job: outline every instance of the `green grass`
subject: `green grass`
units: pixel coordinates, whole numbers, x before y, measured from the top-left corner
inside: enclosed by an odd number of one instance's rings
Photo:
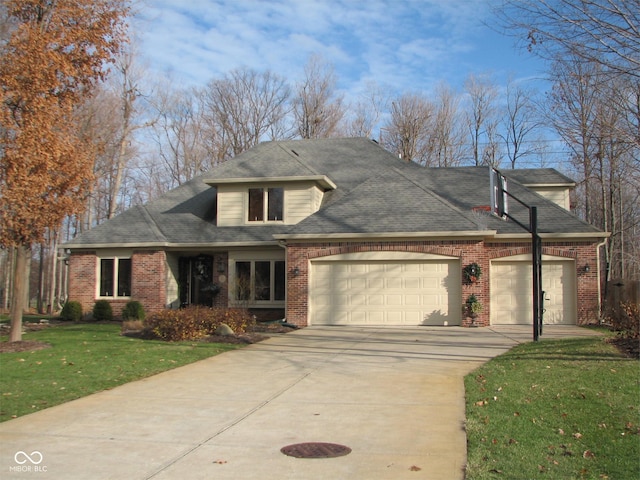
[[[38,351],[0,354],[0,422],[30,413],[113,387],[203,359],[238,347],[239,345],[189,342],[171,343],[161,341],[143,340],[120,336],[120,326],[115,324],[70,324],[48,328],[37,332],[23,334],[23,339],[48,343],[53,347]]]
[[[600,336],[561,340],[546,340],[519,345],[507,353],[492,360],[465,378],[467,418],[468,455],[467,480],[496,479],[632,479],[640,478],[640,362],[622,356]]]

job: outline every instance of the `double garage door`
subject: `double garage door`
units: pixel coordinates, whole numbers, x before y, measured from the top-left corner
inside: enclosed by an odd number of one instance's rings
[[[316,325],[461,325],[461,269],[459,259],[440,256],[394,252],[376,253],[367,253],[338,255],[311,262],[310,289],[310,324]]]
[[[462,304],[461,283],[461,265],[459,259],[441,256],[392,252],[372,252],[368,253],[338,255],[312,261],[310,276],[310,325],[460,325]],[[530,254],[493,260],[490,272],[491,304],[490,324],[532,324],[532,270]],[[543,260],[542,277],[545,300],[544,324],[576,324],[576,273],[574,261],[544,256]]]
[[[533,289],[531,255],[522,255],[491,261],[491,324],[533,324],[533,314],[532,293]],[[543,324],[576,324],[576,271],[574,261],[544,256],[542,266],[542,288],[545,293]]]

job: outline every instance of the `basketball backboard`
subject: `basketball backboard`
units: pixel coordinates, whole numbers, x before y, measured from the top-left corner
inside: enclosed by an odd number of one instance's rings
[[[507,178],[494,168],[489,168],[490,176],[490,198],[491,212],[495,215],[503,219],[507,219],[508,211]]]

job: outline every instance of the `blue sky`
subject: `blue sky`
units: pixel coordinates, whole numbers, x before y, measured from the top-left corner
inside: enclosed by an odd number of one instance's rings
[[[151,74],[161,76],[169,74],[180,84],[199,86],[238,67],[247,67],[260,71],[269,70],[285,77],[292,83],[299,79],[310,54],[319,54],[334,66],[339,88],[347,99],[355,99],[372,81],[393,95],[406,92],[418,92],[428,95],[441,81],[460,91],[468,74],[491,74],[498,85],[504,85],[510,77],[536,88],[546,88],[540,80],[544,75],[543,64],[525,51],[515,48],[513,39],[496,33],[485,24],[493,22],[489,0],[150,0],[140,6],[137,28],[141,56]]]

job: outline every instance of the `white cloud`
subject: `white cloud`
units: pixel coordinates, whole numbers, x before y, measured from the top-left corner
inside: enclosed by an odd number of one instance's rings
[[[487,1],[479,0],[257,0],[149,0],[149,5],[142,9],[138,23],[142,40],[141,50],[156,72],[172,71],[187,84],[203,85],[213,78],[243,66],[260,70],[270,70],[294,81],[299,78],[310,54],[318,53],[334,65],[341,88],[348,92],[361,91],[367,82],[374,81],[399,91],[414,90],[428,90],[441,80],[455,85],[461,83],[460,77],[471,70],[482,71],[496,67],[473,63],[473,53],[483,54],[486,62],[491,52],[483,51],[482,35],[493,33],[481,24],[488,14]],[[503,66],[509,59],[494,59]]]

